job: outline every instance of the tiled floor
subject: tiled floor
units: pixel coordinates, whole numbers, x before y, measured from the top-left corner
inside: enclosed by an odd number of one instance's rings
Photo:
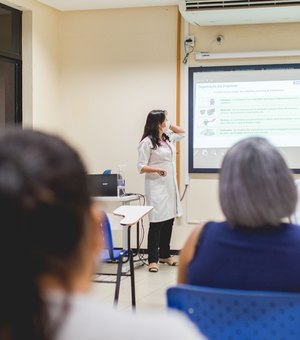
[[[158,273],[150,273],[147,266],[142,266],[135,268],[136,298],[137,310],[146,310],[153,309],[162,311],[166,309],[166,289],[170,286],[176,284],[177,273],[178,267],[171,267],[165,264],[161,264]],[[93,283],[93,293],[101,302],[108,303],[113,303],[115,284],[103,283]],[[118,309],[122,310],[131,310],[131,300],[130,277],[122,279],[121,285]]]

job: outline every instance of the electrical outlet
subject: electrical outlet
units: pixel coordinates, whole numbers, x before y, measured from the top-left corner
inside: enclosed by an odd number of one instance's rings
[[[191,36],[187,36],[185,40],[186,47],[187,46],[194,47],[195,43],[195,36],[193,35],[189,35]]]

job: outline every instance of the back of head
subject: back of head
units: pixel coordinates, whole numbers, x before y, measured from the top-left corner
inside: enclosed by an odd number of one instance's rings
[[[155,150],[157,146],[160,146],[159,135],[159,125],[163,123],[165,121],[167,113],[165,110],[153,110],[148,113],[148,114],[146,122],[144,129],[143,135],[141,139],[142,141],[145,137],[149,137]],[[168,139],[166,135],[164,133],[164,138]]]
[[[19,130],[8,130],[0,132],[0,208],[1,222],[0,255],[1,278],[0,283],[0,339],[51,339],[51,333],[47,328],[47,314],[38,285],[39,278],[43,275],[49,273],[56,276],[67,290],[70,284],[69,279],[70,273],[80,261],[80,244],[85,232],[84,223],[90,203],[86,182],[86,172],[77,153],[60,139],[39,132]]]
[[[250,227],[275,226],[280,225],[282,218],[287,217],[294,211],[297,199],[297,193],[292,174],[278,150],[265,139],[257,137],[252,137],[243,140],[234,145],[227,153],[224,158],[221,170],[219,192],[220,202],[223,212],[227,219],[233,226]]]

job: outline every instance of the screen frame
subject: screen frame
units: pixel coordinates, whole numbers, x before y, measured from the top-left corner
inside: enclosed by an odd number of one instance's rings
[[[222,72],[227,71],[233,71],[266,70],[274,70],[278,69],[282,70],[287,69],[300,69],[300,63],[293,63],[289,64],[270,64],[248,65],[217,66],[209,66],[193,67],[189,67],[188,72],[188,130],[189,134],[188,139],[188,165],[189,173],[219,173],[221,168],[194,168],[193,164],[194,162],[193,155],[194,133],[194,74],[201,72],[214,72],[218,71]],[[298,175],[300,173],[300,169],[289,169]]]

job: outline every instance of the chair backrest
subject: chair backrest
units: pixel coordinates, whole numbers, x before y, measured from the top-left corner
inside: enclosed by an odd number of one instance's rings
[[[226,340],[255,340],[286,339],[293,340],[300,339],[300,294],[296,293],[267,292],[253,291],[244,291],[203,287],[187,285],[179,285],[168,289],[167,294],[168,307],[182,311],[196,324],[203,334],[207,336],[210,340],[215,340],[219,339]]]
[[[112,235],[111,226],[107,215],[104,212],[104,217],[100,222],[100,233],[104,244],[104,248],[108,250],[109,255],[112,260],[114,259],[114,254],[113,252],[114,248]]]

